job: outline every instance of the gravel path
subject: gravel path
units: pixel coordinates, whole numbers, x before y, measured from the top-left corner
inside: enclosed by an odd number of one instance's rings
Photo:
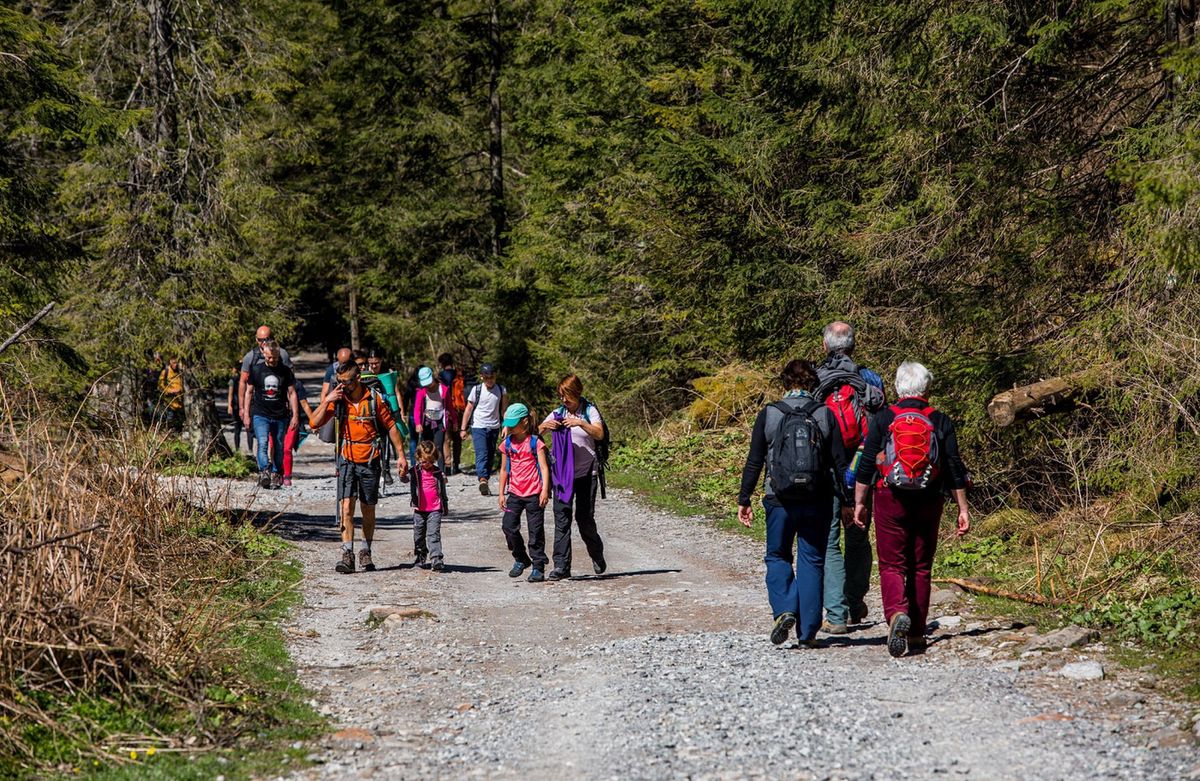
[[[1151,676],[1106,664],[1102,645],[1062,651],[1024,651],[1033,632],[973,614],[969,599],[944,595],[943,619],[927,655],[897,660],[887,657],[882,624],[871,624],[820,649],[772,646],[759,544],[713,530],[701,522],[646,509],[620,490],[597,505],[610,568],[608,575],[540,585],[505,577],[512,560],[505,547],[494,497],[480,497],[472,477],[451,477],[451,516],[443,528],[447,572],[411,568],[412,537],[406,487],[397,484],[381,502],[375,573],[337,575],[330,446],[310,438],[299,452],[295,487],[263,492],[248,483],[207,482],[216,499],[277,516],[278,532],[295,541],[305,570],[304,602],[287,631],[302,680],[340,731],[312,744],[314,766],[297,773],[298,778],[424,778],[437,777],[633,779],[713,778],[876,779],[1200,779],[1200,757],[1190,731],[1194,708],[1163,698]],[[1062,665],[1082,658],[1104,662],[1106,679],[1076,683],[1059,674]],[[367,621],[373,606],[387,612],[426,611],[426,616]],[[587,568],[587,556],[576,538],[576,570]],[[868,597],[872,619],[880,614],[877,592]]]

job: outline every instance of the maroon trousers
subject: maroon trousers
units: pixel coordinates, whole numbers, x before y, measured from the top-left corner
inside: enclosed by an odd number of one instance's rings
[[[911,495],[883,487],[876,489],[874,497],[874,514],[879,572],[885,620],[889,623],[896,613],[905,613],[912,621],[911,636],[924,636],[927,620],[931,586],[931,570],[938,539],[938,532],[945,499],[940,493],[921,491]]]

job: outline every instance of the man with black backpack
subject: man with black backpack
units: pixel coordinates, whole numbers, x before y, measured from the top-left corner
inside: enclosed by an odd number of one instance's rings
[[[825,326],[823,337],[827,357],[816,369],[819,380],[814,396],[832,412],[847,457],[853,462],[865,439],[874,416],[886,403],[883,382],[879,375],[856,364],[851,358],[855,345],[855,330],[849,323],[834,321]],[[868,529],[843,524],[842,501],[835,496],[825,559],[824,601],[826,616],[823,630],[832,634],[844,634],[849,631],[848,624],[860,624],[868,613],[864,599],[869,588],[872,556]],[[848,470],[837,477],[845,482],[848,497],[853,488],[853,472]],[[844,536],[846,549],[843,555],[841,542]]]
[[[763,506],[766,512],[766,586],[775,621],[769,638],[776,646],[785,642],[794,626],[800,647],[817,647],[815,636],[821,625],[825,553],[829,534],[828,510],[835,496],[840,498],[848,520],[851,514],[843,478],[848,463],[833,413],[812,396],[819,380],[813,363],[796,359],[787,364],[780,376],[786,392],[782,400],[762,408],[756,419],[740,485],[738,520],[749,529],[754,521],[750,501],[760,475],[766,466]],[[793,570],[793,544],[797,553]]]

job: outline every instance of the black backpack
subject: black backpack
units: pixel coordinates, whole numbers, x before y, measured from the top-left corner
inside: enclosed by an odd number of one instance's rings
[[[594,440],[595,446],[600,497],[606,499],[606,472],[609,462],[611,446],[611,436],[606,419],[602,416],[601,426],[603,431],[602,437]],[[584,398],[580,400],[579,415],[587,421],[589,408],[596,406]],[[565,406],[560,406],[557,411],[562,415],[567,414]]]
[[[822,450],[822,435],[813,414],[821,405],[813,400],[805,400],[795,407],[785,402],[779,402],[771,405],[783,416],[775,430],[768,472],[775,495],[784,498],[798,498],[812,495],[817,490],[823,473],[828,471],[823,463]]]

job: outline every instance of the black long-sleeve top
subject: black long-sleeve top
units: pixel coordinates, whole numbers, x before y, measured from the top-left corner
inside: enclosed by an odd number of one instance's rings
[[[848,462],[839,428],[829,408],[820,404],[811,412],[821,434],[822,456],[831,467],[815,494],[812,501],[831,504],[834,494],[846,501],[845,481],[840,477],[846,473]],[[773,446],[776,429],[783,414],[769,405],[759,412],[753,427],[749,451],[743,470],[738,500],[739,506],[748,506]],[[783,402],[794,405],[801,401],[814,404],[812,397],[791,397]],[[764,487],[767,501],[775,501],[774,492],[769,479]]]
[[[938,441],[939,463],[938,475],[927,488],[906,493],[920,494],[926,492],[938,493],[946,486],[956,489],[967,488],[967,471],[959,450],[954,424],[948,416],[935,409],[929,417]],[[879,478],[876,460],[885,443],[890,427],[897,415],[889,405],[878,412],[871,423],[855,475],[856,483],[874,486]],[[929,405],[926,400],[914,396],[899,400],[894,406],[903,409],[922,409]]]

